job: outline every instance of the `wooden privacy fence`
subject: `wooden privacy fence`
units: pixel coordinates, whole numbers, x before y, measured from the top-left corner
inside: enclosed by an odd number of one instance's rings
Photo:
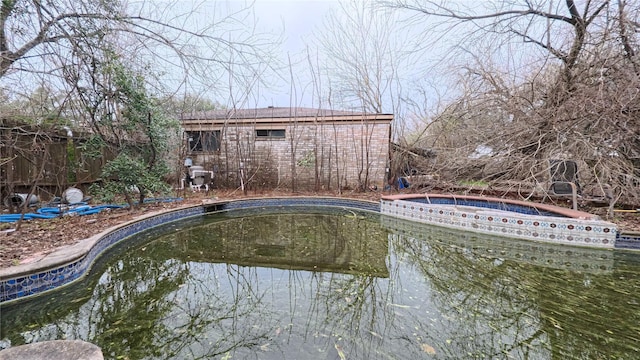
[[[71,186],[83,187],[98,180],[105,161],[113,157],[103,153],[101,157],[94,158],[87,156],[83,152],[81,144],[87,139],[81,135],[77,136],[63,129],[44,130],[40,127],[28,125],[7,124],[7,120],[1,120],[5,123],[0,128],[0,193],[2,200],[14,193],[29,193],[32,187],[36,187],[36,194],[42,199],[48,199],[55,196],[60,196],[65,189]],[[5,203],[0,200],[0,207]]]

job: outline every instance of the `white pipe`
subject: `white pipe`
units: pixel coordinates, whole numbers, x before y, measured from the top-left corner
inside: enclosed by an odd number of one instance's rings
[[[241,179],[240,177],[241,184],[241,188],[244,193],[244,183],[243,179],[244,175],[243,168],[241,168],[240,171]]]
[[[192,177],[195,177],[196,175],[196,174],[200,173],[204,174],[209,173],[213,179],[214,173],[213,171],[199,170],[192,170],[191,173],[192,173]]]

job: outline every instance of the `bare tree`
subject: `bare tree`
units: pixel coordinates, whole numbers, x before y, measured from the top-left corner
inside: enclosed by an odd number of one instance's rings
[[[533,186],[549,179],[549,159],[570,159],[578,162],[584,191],[604,195],[604,189],[610,185],[616,194],[611,200],[638,203],[640,178],[639,161],[640,147],[636,137],[640,130],[636,121],[640,108],[637,87],[640,81],[637,70],[638,28],[638,7],[625,1],[552,2],[532,1],[471,4],[407,1],[384,1],[387,7],[409,11],[417,19],[430,19],[427,28],[440,27],[449,35],[453,29],[462,31],[469,41],[457,44],[458,54],[465,53],[459,73],[463,74],[465,87],[461,96],[433,120],[428,132],[432,145],[455,150],[446,153],[458,153],[456,171],[450,174],[453,179],[473,178],[494,181],[507,180],[525,182]],[[528,51],[529,62],[515,64],[509,60],[517,55],[515,50]],[[484,47],[488,42],[496,50],[493,54]],[[474,154],[480,147],[486,149],[484,154]]]
[[[176,9],[170,2],[163,5],[147,1],[132,4],[119,2],[65,0],[54,2],[34,2],[23,0],[3,1],[0,10],[0,77],[19,71],[31,71],[39,66],[41,62],[54,56],[67,56],[69,49],[83,48],[87,50],[88,39],[117,38],[121,44],[128,43],[129,49],[140,55],[146,52],[145,59],[153,58],[157,64],[162,61],[179,64],[183,67],[191,67],[191,72],[205,72],[212,69],[211,64],[227,64],[228,52],[235,52],[238,64],[252,68],[269,57],[261,46],[271,44],[272,40],[233,24],[248,20],[251,13],[249,7],[238,6],[232,14],[221,19],[209,18],[205,25],[194,29],[191,23],[202,22],[196,19],[199,11],[212,10],[203,8],[204,3],[191,8]],[[237,37],[221,36],[221,29],[233,30]],[[220,72],[209,72],[208,76],[216,75]]]
[[[402,37],[393,27],[393,22],[389,21],[388,14],[375,8],[372,1],[345,1],[340,3],[340,10],[333,13],[327,18],[323,30],[317,37],[324,63],[322,72],[332,78],[334,103],[342,106],[372,113],[381,113],[394,106],[394,97],[399,96],[398,69],[404,53],[401,49]]]
[[[328,17],[322,30],[315,38],[318,48],[318,55],[308,54],[309,58],[315,57],[320,60],[309,61],[310,65],[318,67],[314,80],[319,88],[329,85],[331,89],[318,89],[318,96],[322,96],[329,105],[369,113],[393,113],[400,117],[401,93],[400,74],[411,53],[401,49],[406,45],[405,36],[396,29],[390,18],[391,12],[375,8],[373,1],[342,1],[339,9]],[[356,158],[357,169],[349,169],[350,173],[354,171],[358,181],[356,187],[360,190],[368,189],[370,180],[370,165],[373,157],[370,153],[374,124],[363,121],[358,130],[354,129],[352,147],[349,155]],[[340,169],[339,163],[336,169],[338,187],[346,169]],[[341,155],[336,152],[332,157],[339,162]]]
[[[23,0],[13,0],[0,3],[0,86],[13,103],[28,102],[29,122],[39,124],[49,117],[60,120],[58,125],[79,126],[112,143],[153,142],[141,124],[139,136],[122,133],[122,119],[132,114],[123,112],[124,107],[107,69],[114,54],[135,74],[142,75],[131,80],[145,82],[137,85],[151,98],[169,99],[181,90],[186,92],[206,89],[210,97],[227,98],[228,82],[249,90],[271,66],[271,48],[278,40],[269,35],[256,34],[251,25],[253,15],[250,3],[229,5],[232,12],[218,18],[217,3],[199,2],[189,6],[176,7],[174,2],[162,3],[149,1],[135,2],[117,2],[64,0],[55,2],[35,2]],[[149,126],[153,117],[149,113],[143,117]],[[17,115],[0,109],[3,117]],[[151,151],[150,159],[157,160],[158,152]],[[25,115],[24,106],[20,107],[19,115]],[[35,93],[31,89],[38,86],[41,90]],[[33,95],[40,95],[37,104]]]

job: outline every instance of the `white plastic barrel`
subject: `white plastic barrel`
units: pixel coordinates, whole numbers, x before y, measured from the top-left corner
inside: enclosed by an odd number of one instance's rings
[[[63,192],[62,196],[62,200],[64,203],[71,204],[82,202],[84,198],[84,194],[81,190],[74,187],[69,187]]]

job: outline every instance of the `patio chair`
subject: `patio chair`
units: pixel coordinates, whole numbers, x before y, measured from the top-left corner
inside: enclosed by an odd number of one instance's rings
[[[578,172],[577,163],[572,160],[549,160],[550,167],[551,183],[548,195],[551,197],[571,197],[573,201],[573,209],[577,211],[577,198],[581,193],[581,189],[578,180]]]

